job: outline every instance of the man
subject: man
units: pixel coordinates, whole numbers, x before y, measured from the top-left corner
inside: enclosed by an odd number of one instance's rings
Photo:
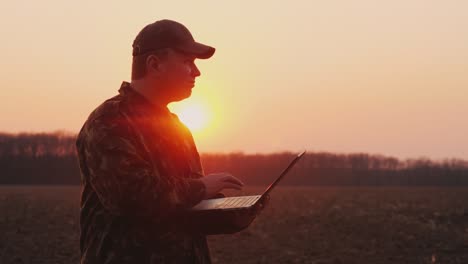
[[[212,47],[196,42],[187,28],[178,22],[167,20],[161,20],[145,26],[136,37],[133,44],[132,83],[122,82],[118,95],[104,102],[91,113],[78,135],[77,148],[82,175],[81,226],[80,248],[82,264],[101,263],[211,263],[205,235],[187,210],[202,200],[216,197],[224,188],[241,189],[243,182],[228,173],[217,173],[204,176],[199,156],[190,131],[167,109],[167,104],[188,98],[200,72],[193,60],[210,58],[216,50]]]

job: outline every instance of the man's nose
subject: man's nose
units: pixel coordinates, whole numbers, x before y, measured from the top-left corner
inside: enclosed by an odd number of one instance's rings
[[[193,77],[197,77],[201,75],[201,73],[197,66],[194,64],[192,67],[192,75]]]

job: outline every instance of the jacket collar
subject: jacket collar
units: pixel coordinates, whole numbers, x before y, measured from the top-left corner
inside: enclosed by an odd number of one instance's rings
[[[134,89],[129,82],[123,81],[119,90],[118,91],[121,96],[127,101],[132,108],[136,108],[143,111],[149,111],[153,113],[157,113],[172,114],[166,106],[163,107],[159,106],[152,103],[146,98]]]

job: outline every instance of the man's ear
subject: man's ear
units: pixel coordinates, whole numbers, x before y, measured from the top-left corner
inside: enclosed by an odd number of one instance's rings
[[[154,72],[152,73],[160,72],[162,69],[162,64],[160,58],[154,55],[149,55],[146,60],[146,66],[147,72]]]

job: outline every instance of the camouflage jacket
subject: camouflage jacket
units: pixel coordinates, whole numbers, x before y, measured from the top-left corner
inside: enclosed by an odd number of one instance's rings
[[[77,141],[77,147],[82,179],[82,190],[80,220],[81,264],[107,263],[211,263],[205,235],[198,230],[184,210],[201,201],[205,193],[205,186],[198,178],[204,176],[198,153],[190,131],[166,108],[158,108],[132,89],[129,83],[123,82],[118,95],[104,102],[92,112],[80,131]]]

